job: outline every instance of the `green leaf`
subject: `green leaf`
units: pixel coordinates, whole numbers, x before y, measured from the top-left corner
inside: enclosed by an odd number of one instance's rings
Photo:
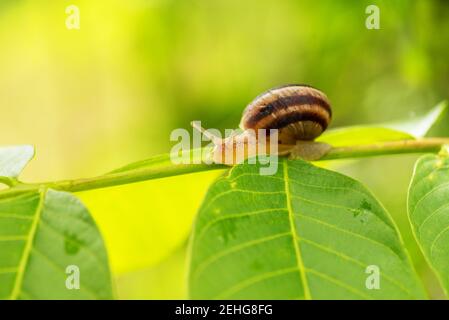
[[[319,168],[300,160],[282,160],[275,175],[259,175],[259,165],[238,165],[217,181],[209,190],[197,217],[191,241],[189,284],[190,297],[196,299],[222,298],[239,299],[413,299],[425,298],[425,294],[412,266],[396,228],[388,213],[366,188],[357,181],[335,172]],[[367,267],[372,265],[378,266],[380,270],[380,289],[366,289]]]
[[[330,144],[335,147],[350,145],[368,144],[377,142],[414,139],[424,137],[430,130],[443,116],[447,109],[447,102],[443,101],[423,116],[414,118],[410,120],[401,121],[390,123],[356,126],[343,127],[327,131],[316,140]]]
[[[10,198],[0,199],[0,299],[112,299],[111,277],[108,265],[106,253],[102,239],[97,228],[88,211],[77,198],[68,193],[49,190],[42,190],[38,192],[33,192]],[[66,282],[69,275],[73,275],[73,271],[67,270],[67,266],[75,266],[79,268],[80,289],[67,289]]]
[[[412,180],[410,185],[408,197],[408,214],[415,237],[423,252],[428,262],[435,271],[447,295],[449,292],[449,220],[449,155],[443,153],[439,155],[426,155],[420,158],[416,163]]]
[[[25,145],[21,146],[0,147],[0,177],[17,178],[24,168],[33,157],[34,155],[34,147],[29,145]]]

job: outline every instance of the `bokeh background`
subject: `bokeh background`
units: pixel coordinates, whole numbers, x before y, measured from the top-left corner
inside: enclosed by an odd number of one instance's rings
[[[331,99],[334,112],[333,126],[382,122],[413,117],[428,110],[440,101],[449,97],[449,1],[397,0],[372,1],[300,0],[281,1],[258,0],[70,0],[0,0],[0,145],[33,144],[37,147],[37,157],[23,174],[24,181],[39,181],[92,176],[106,172],[122,165],[170,150],[169,133],[175,128],[188,128],[190,120],[202,120],[205,126],[222,129],[237,127],[243,107],[256,95],[273,86],[288,83],[307,83],[322,89]],[[185,248],[193,218],[208,186],[219,173],[213,172],[157,180],[78,194],[90,209],[105,238],[119,298],[185,298]],[[402,156],[338,163],[335,168],[366,183],[390,211],[398,225],[416,266],[432,297],[441,298],[441,290],[418,250],[409,228],[406,213],[406,192],[415,156]],[[65,8],[74,4],[80,8],[81,30],[67,30]],[[380,30],[367,30],[365,9],[371,3],[380,7]],[[447,117],[433,134],[449,134]]]

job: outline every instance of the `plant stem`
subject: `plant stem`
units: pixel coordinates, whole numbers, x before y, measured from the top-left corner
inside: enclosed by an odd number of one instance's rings
[[[126,172],[113,173],[91,178],[55,182],[51,187],[61,190],[70,191],[74,192],[107,187],[112,186],[126,184],[148,180],[156,179],[173,176],[186,174],[205,171],[223,169],[227,168],[226,166],[213,164],[212,165],[202,164],[187,164],[175,165],[173,164],[167,167],[155,168],[139,169]]]
[[[150,159],[132,164],[107,174],[95,177],[80,179],[38,183],[32,184],[22,183],[9,189],[4,190],[0,192],[0,198],[2,198],[37,190],[39,187],[44,186],[63,191],[76,192],[108,187],[148,180],[205,171],[224,169],[229,167],[219,164],[173,164],[170,160],[170,154],[156,156]],[[380,142],[371,144],[339,147],[334,147],[325,155],[318,160],[329,160],[346,159],[376,156],[411,153],[433,153],[437,152],[445,145],[449,145],[449,138],[426,138],[417,140],[407,140]],[[197,160],[205,150],[190,150],[193,159]]]

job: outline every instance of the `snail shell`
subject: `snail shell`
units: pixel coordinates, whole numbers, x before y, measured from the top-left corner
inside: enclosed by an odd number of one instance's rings
[[[215,146],[210,155],[213,162],[229,165],[239,163],[249,157],[259,154],[259,141],[266,146],[266,152],[281,155],[293,154],[307,160],[313,160],[318,159],[329,150],[329,145],[311,142],[326,129],[331,120],[331,110],[330,103],[326,95],[319,90],[306,85],[287,85],[271,89],[255,98],[245,109],[239,126],[244,132],[222,139],[211,134],[197,123],[192,122],[192,126],[212,140]],[[277,152],[271,149],[270,129],[278,129],[278,140],[276,146]],[[258,137],[259,130],[265,130],[266,139],[263,143]]]
[[[269,129],[278,129],[279,137],[278,144],[290,144],[294,145],[298,140],[313,140],[321,134],[326,129],[330,122],[332,114],[329,100],[325,94],[318,89],[305,85],[287,85],[271,89],[255,98],[245,109],[239,126],[243,130],[252,129],[256,131],[259,129],[267,129],[267,134],[269,134]]]

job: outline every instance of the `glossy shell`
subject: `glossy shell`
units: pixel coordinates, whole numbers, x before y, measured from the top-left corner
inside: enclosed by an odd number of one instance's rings
[[[255,130],[262,129],[279,129],[279,143],[284,144],[295,144],[297,140],[313,140],[321,134],[327,127],[331,120],[331,110],[330,103],[326,95],[319,90],[309,86],[303,85],[288,85],[271,89],[255,98],[244,110],[240,126],[242,130],[251,129]]]

